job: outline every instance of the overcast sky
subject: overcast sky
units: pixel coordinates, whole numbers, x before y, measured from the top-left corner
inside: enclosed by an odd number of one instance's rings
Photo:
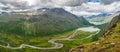
[[[23,8],[21,9],[28,8],[33,6],[40,7],[55,7],[68,6],[77,6],[82,4],[80,3],[84,3],[87,1],[85,0],[0,0],[0,7],[4,7],[13,8]],[[101,2],[105,4],[109,4],[113,2],[120,1],[120,0],[102,0]]]
[[[96,5],[92,4],[94,5],[87,4],[87,0],[0,0],[0,11],[9,11],[18,10],[23,11],[27,9],[31,11],[38,8],[45,8],[43,7],[51,8],[52,6],[52,8],[56,7],[65,9],[65,10],[78,16],[91,15],[97,15],[103,13],[117,13],[115,12],[120,11],[120,3],[119,5],[120,1],[120,0],[101,0],[101,4],[98,5],[94,4]]]

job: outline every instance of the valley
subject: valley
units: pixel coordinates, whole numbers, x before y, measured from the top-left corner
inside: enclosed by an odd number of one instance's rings
[[[34,15],[13,14],[1,15],[0,18],[0,51],[13,52],[46,52],[64,52],[71,51],[72,49],[77,47],[80,46],[100,40],[99,39],[99,37],[103,36],[104,29],[107,29],[103,26],[105,25],[98,24],[98,22],[92,23],[92,24],[82,17],[78,17],[60,8],[52,8],[54,9],[49,9],[46,11],[40,14]],[[69,18],[66,17],[70,16],[69,17]]]
[[[0,51],[11,52],[65,52],[80,51],[79,47],[82,48],[88,44],[91,44],[87,46],[91,46],[92,43],[98,44],[100,44],[96,42],[100,41],[99,38],[103,36],[104,33],[108,27],[109,26],[113,25],[114,23],[110,25],[108,24],[110,23],[106,24],[100,25],[102,24],[94,23],[92,24],[82,17],[78,17],[74,15],[63,10],[63,9],[56,8],[54,9],[50,9],[42,14],[33,15],[29,15],[13,14],[1,15],[0,18]],[[115,32],[120,30],[116,28]],[[89,50],[89,48],[86,48],[85,51]],[[69,16],[69,18],[66,17]],[[100,38],[102,39],[104,39],[104,38]],[[52,12],[53,14],[50,13]]]
[[[18,14],[19,13],[13,14],[12,13],[10,14],[0,15],[0,47],[0,51],[13,52],[34,52],[32,51],[39,52],[62,52],[77,46],[83,44],[93,42],[92,37],[98,34],[100,30],[99,28],[94,27],[94,25],[89,23],[87,20],[82,17],[78,17],[68,12],[61,8],[52,8],[54,9],[49,9],[46,11],[42,13],[36,15]],[[93,29],[91,30],[87,30],[86,32],[86,29]],[[89,41],[84,41],[87,40]],[[71,43],[72,41],[72,45]],[[70,45],[72,46],[69,46]]]
[[[7,2],[11,4],[8,4],[4,1],[0,2],[0,52],[120,52],[119,47],[120,49],[120,42],[119,44],[120,36],[120,15],[119,11],[120,5],[118,5],[119,2],[115,2],[107,5],[102,3],[101,4],[101,0],[91,1],[93,0],[88,0],[88,2],[74,5],[69,5],[70,3],[74,3],[66,0],[65,2],[69,3],[69,4],[63,3],[65,4],[58,3],[62,1],[62,0],[57,3],[59,4],[54,3],[53,0],[47,1],[49,0],[45,0],[46,5],[43,6],[39,4],[33,5],[34,3],[26,1],[20,1],[15,4],[17,5],[10,7],[15,3]],[[53,2],[51,3],[46,3],[46,1],[49,2]],[[32,6],[28,6],[25,4],[28,4]],[[43,1],[39,0],[38,2],[42,2]],[[7,7],[1,7],[2,5]],[[74,1],[76,4],[76,2],[78,0]],[[109,10],[108,11],[109,8],[113,8]],[[26,5],[26,7],[22,6],[25,5]],[[81,2],[80,0],[78,3]],[[20,7],[20,8],[18,7],[19,5]],[[23,5],[20,4],[22,3]]]
[[[94,27],[84,27],[84,28],[79,28],[75,30],[72,33],[69,34],[69,36],[65,34],[65,35],[61,35],[61,36],[66,36],[66,37],[63,37],[61,38],[61,37],[58,37],[59,35],[57,35],[57,38],[54,39],[54,37],[56,37],[56,36],[53,36],[53,38],[49,40],[48,40],[48,43],[51,43],[51,45],[55,45],[53,47],[50,47],[46,45],[47,46],[47,48],[43,47],[32,46],[33,45],[21,44],[20,47],[11,47],[10,44],[8,43],[8,45],[4,46],[3,45],[0,45],[2,47],[4,48],[15,50],[15,49],[22,49],[25,48],[26,49],[26,47],[32,48],[32,49],[40,49],[40,50],[50,50],[50,49],[53,49],[54,50],[54,49],[59,49],[62,48],[64,45],[65,44],[65,46],[69,46],[67,45],[68,43],[66,44],[64,41],[69,42],[69,41],[82,41],[86,39],[88,39],[91,38],[93,36],[99,33],[100,29],[97,28],[94,28]],[[93,29],[93,31],[89,30],[87,31],[83,29],[89,29],[90,28],[90,29]],[[61,43],[57,43],[59,40]],[[75,45],[75,43],[72,44],[72,45]],[[44,39],[42,37],[40,39]],[[62,42],[64,42],[64,44],[62,44]],[[57,38],[60,38],[60,39],[57,39]],[[41,41],[38,39],[38,41]],[[45,40],[42,40],[42,41],[45,41]],[[47,43],[47,41],[44,44]],[[38,45],[41,46],[41,45]],[[11,40],[12,41],[12,40]],[[57,41],[57,42],[56,42]],[[79,42],[78,42],[79,43]],[[40,43],[39,43],[40,44]],[[69,43],[70,44],[70,43]],[[62,51],[62,50],[61,50]]]

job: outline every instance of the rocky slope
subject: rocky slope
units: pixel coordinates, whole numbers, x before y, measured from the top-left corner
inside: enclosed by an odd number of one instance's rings
[[[81,46],[78,47],[70,51],[71,52],[120,52],[120,15],[117,15],[117,17],[116,15],[108,25],[108,27],[103,36],[103,37],[100,38],[100,40],[95,42],[91,43]]]

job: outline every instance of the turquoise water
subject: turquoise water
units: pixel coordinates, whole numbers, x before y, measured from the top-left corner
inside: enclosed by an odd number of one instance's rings
[[[101,25],[105,23],[106,22],[89,22],[92,24],[97,25]]]

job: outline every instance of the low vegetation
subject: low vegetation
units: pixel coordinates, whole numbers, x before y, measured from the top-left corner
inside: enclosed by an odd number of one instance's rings
[[[71,52],[81,52],[81,50],[82,49],[84,49],[82,51],[87,52],[120,52],[120,15],[119,15],[115,17],[114,17],[112,21],[109,23],[107,27],[108,27],[106,31],[104,33],[102,37],[99,37],[99,40],[92,43],[82,45],[82,48],[77,48],[72,49]]]

